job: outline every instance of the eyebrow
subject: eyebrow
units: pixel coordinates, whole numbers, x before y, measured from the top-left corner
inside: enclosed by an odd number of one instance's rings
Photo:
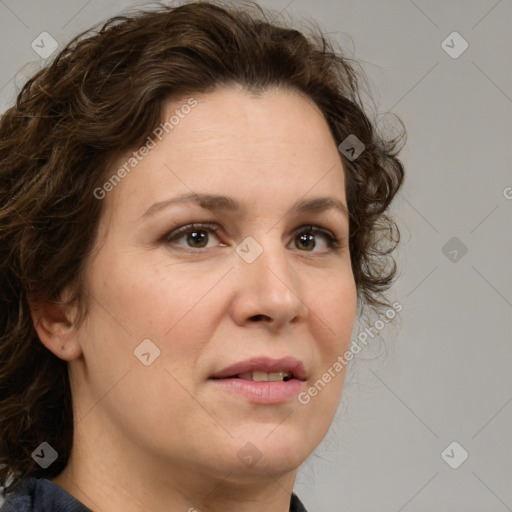
[[[241,204],[235,199],[227,196],[211,194],[190,192],[159,202],[153,204],[141,217],[141,219],[152,216],[157,212],[174,204],[181,203],[193,203],[199,205],[201,208],[214,211],[225,211],[237,213],[242,211]],[[320,212],[332,209],[339,211],[348,219],[349,215],[347,207],[337,198],[327,196],[308,199],[301,199],[292,205],[289,212],[295,214]]]

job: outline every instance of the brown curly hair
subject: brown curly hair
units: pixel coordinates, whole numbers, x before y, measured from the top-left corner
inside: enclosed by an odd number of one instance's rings
[[[0,484],[12,490],[15,482],[26,476],[54,478],[67,464],[74,436],[71,395],[66,362],[47,350],[39,340],[30,313],[29,298],[35,297],[43,303],[63,303],[63,289],[73,290],[67,304],[77,307],[79,324],[86,314],[83,267],[95,240],[103,203],[92,192],[104,183],[112,164],[120,155],[140,146],[161,120],[164,101],[188,94],[209,92],[219,85],[240,85],[250,92],[262,92],[273,86],[300,91],[313,100],[321,109],[337,144],[354,134],[366,147],[357,159],[349,159],[340,151],[344,168],[350,231],[349,246],[359,304],[376,309],[389,305],[385,293],[396,275],[396,265],[391,253],[399,242],[399,229],[386,210],[403,182],[404,169],[397,157],[404,135],[387,139],[379,134],[366,113],[361,98],[361,79],[353,62],[318,30],[308,35],[268,19],[268,11],[248,0],[243,8],[221,4],[220,0],[188,3],[174,7],[160,5],[114,18],[75,37],[48,65],[35,74],[22,88],[13,107],[0,117]],[[43,470],[30,455],[45,440],[58,452],[58,460]]]

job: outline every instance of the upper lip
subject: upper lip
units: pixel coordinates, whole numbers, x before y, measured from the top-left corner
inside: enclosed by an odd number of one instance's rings
[[[283,371],[292,373],[295,378],[299,380],[306,380],[306,370],[302,362],[292,357],[286,357],[277,359],[273,359],[268,357],[258,357],[248,360],[236,363],[225,368],[211,376],[211,378],[218,379],[236,376],[243,373],[256,371],[273,372]]]

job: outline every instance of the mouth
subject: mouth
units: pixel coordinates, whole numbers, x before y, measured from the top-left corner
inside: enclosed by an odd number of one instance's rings
[[[294,378],[295,378],[292,372],[286,371],[271,372],[261,371],[255,371],[251,372],[247,372],[227,378],[237,378],[245,380],[260,382],[279,382],[281,381],[286,382]]]
[[[210,379],[218,388],[257,404],[281,404],[289,401],[304,389],[307,375],[303,363],[292,357],[277,359],[272,359],[265,357],[259,357],[229,366],[211,376]]]
[[[287,357],[276,359],[265,357],[258,357],[231,365],[221,370],[210,377],[213,379],[239,379],[263,382],[288,381],[294,379],[305,381],[307,376],[304,365],[302,362],[292,357]]]

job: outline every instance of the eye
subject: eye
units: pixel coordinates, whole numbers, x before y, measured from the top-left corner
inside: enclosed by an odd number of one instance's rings
[[[306,252],[312,252],[317,246],[316,238],[321,235],[329,250],[336,250],[341,248],[338,238],[330,232],[316,226],[304,226],[297,231],[294,240],[296,247],[300,247],[304,248]]]
[[[220,228],[210,223],[198,223],[196,224],[190,224],[179,228],[166,235],[164,239],[165,243],[178,243],[178,245],[184,245],[177,242],[184,239],[188,248],[197,249],[206,248],[211,234],[215,234]]]
[[[206,249],[212,235],[217,238],[216,233],[220,231],[220,227],[214,224],[206,223],[194,223],[183,226],[172,231],[163,237],[162,241],[168,244],[175,244],[190,249]],[[301,249],[301,252],[325,252],[323,251],[313,251],[317,246],[317,240],[319,237],[323,239],[323,243],[328,247],[326,252],[337,251],[342,247],[338,238],[330,232],[317,226],[302,226],[299,230],[295,231],[295,235],[292,242],[295,242],[295,247]]]

